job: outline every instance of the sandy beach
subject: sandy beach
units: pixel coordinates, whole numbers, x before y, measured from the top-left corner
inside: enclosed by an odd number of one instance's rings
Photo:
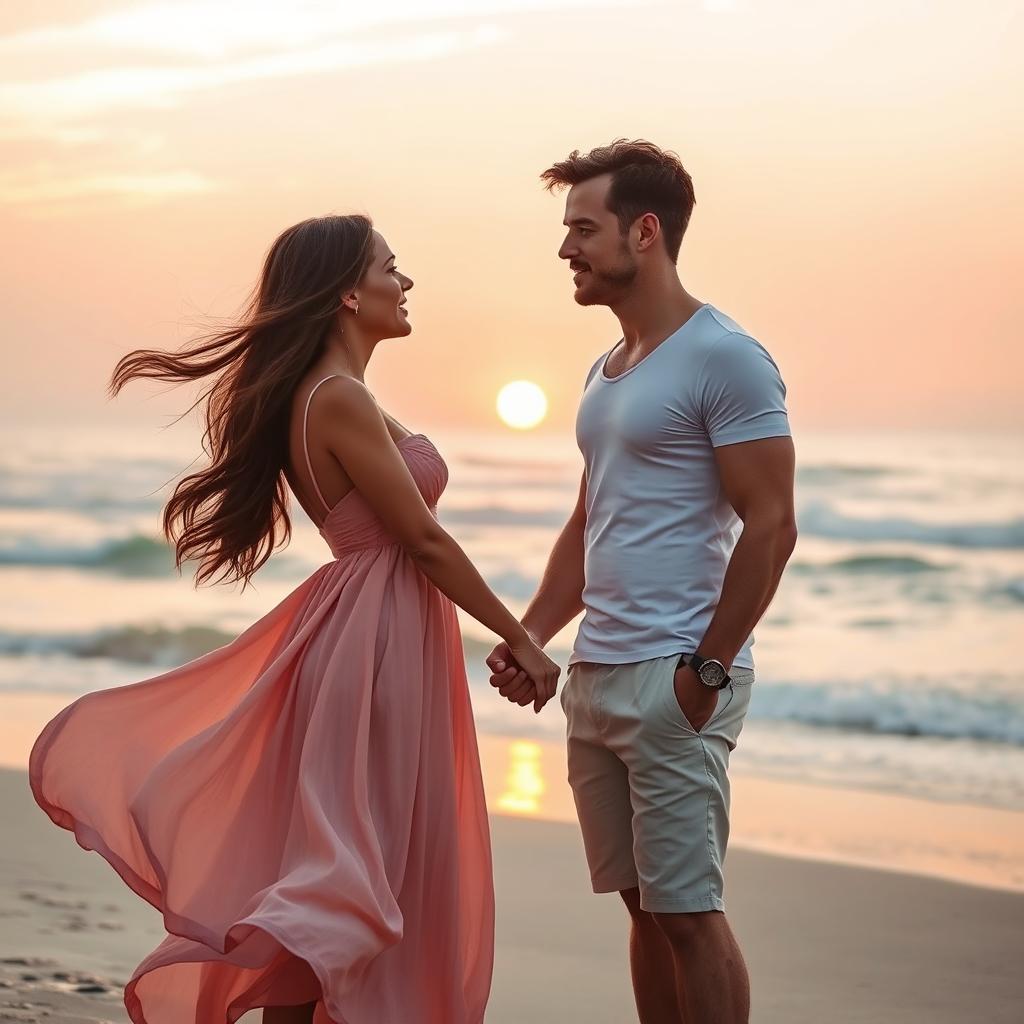
[[[728,869],[730,916],[744,946],[753,978],[755,1023],[792,1024],[805,1021],[958,1024],[979,1020],[995,1024],[1019,1020],[1024,991],[1018,955],[1024,928],[1024,895],[909,875],[778,856],[738,848],[730,851]],[[24,771],[0,770],[0,813],[5,824],[0,874],[0,1020],[61,1023],[126,1021],[120,990],[135,964],[160,940],[162,927],[154,911],[131,893],[97,855],[80,851],[70,834],[58,831],[32,803]],[[616,898],[590,894],[578,832],[570,823],[500,815],[492,816],[498,908],[496,971],[487,1022],[572,1021],[618,1024],[636,1019],[625,966],[625,924]]]

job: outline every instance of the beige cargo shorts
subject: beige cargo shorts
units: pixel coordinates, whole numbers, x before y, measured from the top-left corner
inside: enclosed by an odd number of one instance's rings
[[[675,695],[673,683],[679,653],[636,663],[611,665],[581,662],[570,666],[560,699],[567,717],[568,777],[574,796],[594,892],[610,892],[639,888],[642,910],[666,913],[724,910],[723,867],[729,831],[730,788],[727,773],[730,752],[734,749],[748,709],[754,670],[733,668],[730,686],[718,692],[717,709],[698,734],[687,721]]]

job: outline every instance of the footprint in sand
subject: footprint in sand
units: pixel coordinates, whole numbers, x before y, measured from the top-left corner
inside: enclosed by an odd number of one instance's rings
[[[87,910],[89,906],[88,902],[83,900],[74,901],[54,898],[30,891],[19,893],[19,898],[23,900],[33,902],[49,908],[68,910]]]

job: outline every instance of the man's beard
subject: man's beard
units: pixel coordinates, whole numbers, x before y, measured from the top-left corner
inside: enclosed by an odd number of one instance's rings
[[[603,271],[596,271],[595,276],[605,284],[618,289],[623,289],[629,286],[634,281],[638,271],[636,262],[632,258],[627,247],[624,242],[619,249],[620,263],[612,269]]]
[[[627,248],[624,244],[620,250],[620,261],[614,268],[601,270],[591,267],[591,271],[594,287],[588,290],[585,304],[608,304],[625,292],[634,281],[638,272],[637,264],[630,256]]]

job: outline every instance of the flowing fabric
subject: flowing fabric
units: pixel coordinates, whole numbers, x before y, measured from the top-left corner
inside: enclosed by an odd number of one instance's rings
[[[316,1024],[480,1024],[492,979],[494,911],[489,832],[461,638],[454,606],[415,566],[356,490],[332,507],[320,530],[335,557],[231,643],[178,668],[138,683],[88,694],[64,709],[42,731],[30,755],[30,782],[35,799],[57,825],[73,831],[79,844],[102,855],[132,889],[160,911],[169,935],[135,970],[125,989],[125,1006],[135,1024],[225,1024],[255,1007],[317,1002]],[[447,484],[447,466],[429,439],[417,433],[397,444],[431,510]]]

